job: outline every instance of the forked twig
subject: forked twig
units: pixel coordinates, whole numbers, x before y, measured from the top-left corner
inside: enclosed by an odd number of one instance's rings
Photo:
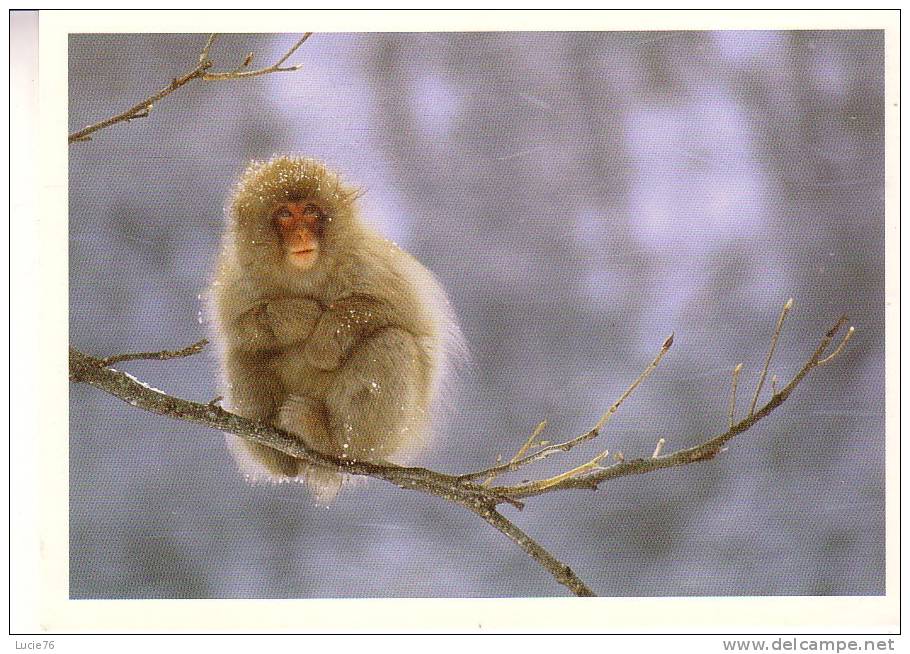
[[[543,420],[535,428],[527,440],[509,462],[511,464],[522,458],[533,445],[539,436],[547,426],[547,421]],[[497,477],[499,473],[493,472],[482,483],[482,485],[488,485]]]
[[[557,485],[566,480],[583,475],[586,473],[599,468],[599,463],[609,455],[609,451],[605,450],[589,461],[567,471],[548,478],[543,479],[524,485],[523,488],[529,489],[533,488],[537,491],[543,491]]]
[[[854,326],[851,326],[846,333],[841,342],[831,354],[817,362],[817,366],[825,365],[835,358],[840,355],[855,332]]]
[[[469,480],[487,476],[497,476],[507,472],[511,472],[530,464],[544,459],[558,452],[567,452],[582,443],[597,437],[601,429],[620,406],[643,381],[650,375],[673,344],[673,335],[671,334],[663,343],[658,354],[638,377],[624,392],[620,397],[603,415],[592,429],[568,441],[548,446],[531,455],[483,470],[458,476],[461,480]]]
[[[793,298],[791,297],[784,305],[779,316],[766,359],[749,409],[749,416],[753,414],[759,398],[772,358],[786,317],[793,305]]]
[[[624,461],[595,472],[568,477],[557,483],[541,488],[534,481],[512,486],[497,486],[490,489],[513,498],[525,498],[547,492],[569,489],[597,489],[599,484],[608,480],[708,460],[716,456],[733,437],[748,430],[782,404],[810,371],[830,361],[843,352],[845,343],[854,330],[850,328],[841,343],[831,354],[822,358],[834,337],[846,323],[848,317],[842,316],[827,332],[813,353],[789,383],[772,396],[767,403],[722,433],[693,447],[662,456]]]
[[[299,65],[288,67],[280,67],[313,33],[307,32],[275,63],[271,65],[257,70],[249,71],[242,70],[252,62],[253,53],[249,53],[240,65],[232,71],[211,73],[205,73],[201,78],[206,81],[211,81],[237,79],[254,77],[279,72],[292,72],[300,69],[303,65]]]
[[[209,56],[212,47],[218,35],[214,33],[209,36],[199,55],[197,65],[182,76],[174,79],[168,85],[122,112],[72,133],[68,137],[68,143],[82,142],[91,140],[91,134],[118,123],[148,116],[156,103],[188,83],[195,79],[212,80],[224,80],[258,76],[278,72],[287,72],[298,70],[301,66],[280,67],[313,33],[308,32],[291,47],[275,64],[256,71],[241,71],[240,69],[252,59],[248,56],[242,66],[234,71],[222,73],[212,73],[206,72],[214,65]]]

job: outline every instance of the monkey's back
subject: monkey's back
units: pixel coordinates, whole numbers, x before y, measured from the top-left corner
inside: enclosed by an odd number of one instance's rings
[[[425,406],[430,404],[447,361],[462,350],[460,335],[453,313],[445,293],[433,274],[414,257],[394,243],[369,229],[365,229],[357,252],[339,261],[336,277],[340,285],[332,290],[336,294],[330,301],[356,295],[368,296],[388,305],[394,318],[393,326],[401,329],[412,335],[422,354],[415,370],[422,378],[421,386],[428,391],[424,400]]]

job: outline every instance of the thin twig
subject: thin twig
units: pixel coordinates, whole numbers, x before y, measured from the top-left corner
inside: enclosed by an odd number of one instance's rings
[[[507,472],[515,471],[522,467],[542,460],[558,452],[567,452],[578,445],[598,436],[601,429],[619,407],[631,394],[654,370],[673,343],[673,336],[672,334],[664,341],[658,354],[638,377],[600,419],[594,428],[568,441],[548,446],[529,456],[483,470],[462,475],[458,478],[468,480],[491,475],[497,476]]]
[[[155,352],[129,353],[114,355],[100,360],[100,365],[106,367],[119,362],[135,360],[164,360],[191,356],[201,352],[204,347],[209,343],[208,339],[203,339],[195,343],[182,349],[172,351],[166,350]]]
[[[514,463],[525,455],[537,438],[547,426],[547,421],[543,420],[538,424],[522,447],[518,451],[511,459],[509,463]],[[487,477],[481,484],[485,486],[489,485],[499,474],[494,472]]]
[[[252,53],[246,57],[243,63],[232,71],[211,73],[206,73],[202,76],[202,80],[209,81],[248,78],[279,72],[292,72],[300,69],[303,65],[298,65],[290,67],[281,67],[281,64],[285,62],[313,33],[308,31],[304,36],[293,45],[276,63],[258,70],[248,71],[243,70],[249,63],[252,59]]]
[[[752,415],[757,404],[771,361],[786,317],[793,305],[793,298],[791,297],[784,305],[779,316],[775,330],[772,336],[770,347],[749,409],[749,415]]]
[[[817,363],[818,367],[826,364],[842,353],[847,344],[854,334],[855,330],[852,325],[848,330],[841,342],[831,354]]]
[[[728,411],[729,423],[729,427],[732,427],[734,423],[734,419],[738,381],[743,365],[741,362],[734,367],[732,376],[731,393]]]
[[[599,467],[600,462],[609,455],[609,451],[605,450],[586,463],[564,472],[551,477],[535,481],[523,486],[522,488],[530,489],[532,488],[538,491],[542,491],[558,484],[568,479],[579,476]]]
[[[122,112],[72,133],[68,137],[68,143],[82,142],[91,140],[89,135],[118,123],[148,116],[156,103],[188,83],[195,79],[214,80],[237,79],[243,77],[251,77],[278,72],[288,72],[296,70],[301,66],[287,67],[280,67],[309,37],[313,33],[309,32],[292,46],[278,62],[266,68],[256,71],[217,73],[207,73],[213,64],[209,57],[211,48],[218,34],[210,35],[199,56],[197,65],[182,76],[174,79],[165,87]]]
[[[218,35],[217,33],[212,33],[209,37],[199,56],[198,61],[200,65],[205,64],[210,61],[209,56],[211,48],[214,42]]]
[[[737,435],[746,431],[767,416],[785,401],[811,370],[819,366],[820,361],[830,361],[831,357],[821,358],[834,337],[847,321],[847,317],[843,315],[825,335],[816,349],[793,379],[758,410],[737,423],[728,430],[693,447],[655,458],[641,458],[620,463],[591,474],[573,477],[542,490],[534,486],[534,482],[511,486],[495,486],[490,489],[504,495],[516,498],[525,498],[544,493],[568,489],[597,489],[599,484],[611,479],[694,463],[711,459],[723,450],[725,444]]]
[[[284,63],[304,42],[312,36],[313,32],[306,32],[301,39],[288,50],[287,53],[276,62],[275,67],[277,67]]]
[[[192,70],[181,77],[173,79],[169,85],[121,113],[86,127],[69,135],[68,142],[73,143],[88,140],[88,135],[118,123],[128,121],[142,113],[148,114],[156,102],[167,96],[190,81],[201,76],[207,67],[211,66],[211,62],[201,63]]]
[[[652,454],[652,458],[656,458],[660,456],[663,447],[666,442],[664,438],[660,438],[658,441]]]
[[[619,408],[620,406],[632,393],[656,368],[663,357],[668,351],[673,344],[674,336],[672,333],[662,345],[659,353],[639,376],[627,389],[622,395],[608,410],[595,425],[593,429],[599,431]]]

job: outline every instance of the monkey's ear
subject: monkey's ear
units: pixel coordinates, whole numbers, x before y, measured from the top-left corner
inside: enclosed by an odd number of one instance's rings
[[[343,198],[343,202],[348,205],[352,204],[365,195],[366,191],[363,187],[356,187],[352,188],[349,188],[344,191]]]

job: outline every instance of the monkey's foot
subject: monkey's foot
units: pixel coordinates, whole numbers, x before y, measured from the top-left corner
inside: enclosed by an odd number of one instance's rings
[[[290,395],[285,400],[278,414],[277,425],[282,428],[298,436],[307,446],[324,453],[339,456],[341,451],[326,428],[325,410],[318,402],[304,396]],[[318,504],[326,505],[332,502],[340,490],[343,482],[343,474],[331,468],[299,463],[297,474],[306,484]]]
[[[333,451],[333,442],[327,430],[325,410],[318,401],[299,395],[288,395],[280,407],[276,422],[276,426],[299,436],[304,443],[322,452]]]
[[[303,478],[316,503],[322,505],[329,505],[335,498],[343,485],[343,474],[331,469],[319,466],[300,464],[300,474]]]

